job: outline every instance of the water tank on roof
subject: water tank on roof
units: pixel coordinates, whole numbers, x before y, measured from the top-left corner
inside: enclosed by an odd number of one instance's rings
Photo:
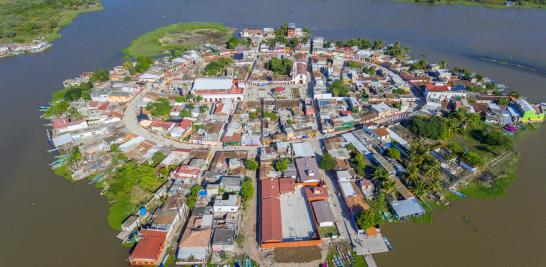
[[[141,207],[139,210],[139,215],[142,217],[147,215],[147,209],[145,207]]]

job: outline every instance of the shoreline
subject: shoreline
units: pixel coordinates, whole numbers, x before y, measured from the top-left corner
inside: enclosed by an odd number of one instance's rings
[[[413,60],[406,55],[407,49],[397,42],[386,47],[380,39],[373,42],[364,39],[340,41],[339,46],[322,39],[313,39],[313,47],[309,34],[303,30],[282,31],[284,26],[272,31],[268,39],[259,35],[259,43],[229,39],[239,50],[220,45],[196,45],[193,49],[157,59],[140,57],[109,70],[99,70],[77,78],[63,89],[54,93],[44,115],[52,121],[55,134],[53,142],[64,156],[57,157],[51,166],[65,177],[70,173],[62,168],[72,167],[80,179],[87,179],[101,189],[111,206],[107,221],[113,229],[123,230],[118,237],[125,242],[135,231],[125,229],[136,220],[144,227],[155,220],[147,211],[159,210],[172,196],[167,194],[178,180],[184,183],[177,186],[177,195],[187,201],[185,209],[192,210],[199,201],[213,201],[197,193],[209,188],[201,174],[216,168],[210,158],[223,153],[234,153],[236,161],[222,171],[240,168],[242,162],[247,169],[263,168],[284,171],[289,163],[277,159],[275,164],[263,163],[255,155],[258,146],[274,144],[269,135],[267,142],[260,128],[258,145],[246,145],[232,135],[225,137],[223,129],[232,123],[261,125],[264,121],[282,125],[283,130],[290,127],[298,118],[292,108],[283,113],[290,119],[279,119],[282,109],[265,111],[260,107],[240,108],[250,102],[259,102],[257,93],[264,84],[269,84],[274,92],[267,95],[277,102],[287,86],[292,87],[292,96],[286,95],[279,100],[303,102],[302,111],[314,125],[300,136],[280,140],[291,146],[300,142],[317,143],[311,162],[320,161],[321,168],[332,170],[332,162],[313,157],[328,150],[319,144],[352,132],[369,137],[355,141],[344,136],[346,142],[355,142],[352,148],[342,144],[336,144],[360,162],[347,161],[347,169],[356,170],[350,185],[368,181],[377,187],[377,198],[386,202],[377,211],[388,213],[386,199],[392,207],[400,201],[417,199],[428,205],[427,201],[440,202],[434,194],[445,194],[431,178],[443,177],[437,168],[435,176],[428,173],[439,162],[456,166],[458,178],[482,168],[510,149],[494,142],[509,140],[509,131],[501,120],[486,124],[479,114],[479,122],[475,122],[477,112],[450,110],[443,105],[442,93],[457,96],[450,99],[456,105],[462,98],[483,99],[496,106],[535,107],[527,102],[519,104],[519,96],[501,95],[493,80],[464,69],[447,67],[447,61],[436,64]],[[393,95],[379,94],[366,87],[359,87],[352,79],[328,81],[328,76],[313,72],[302,57],[310,59],[319,58],[328,66],[338,59],[339,73],[361,73],[363,81],[375,80],[388,82]],[[405,173],[394,170],[394,166],[407,167],[415,158],[412,151],[422,149],[421,156],[431,156],[437,142],[445,150],[451,142],[464,144],[465,138],[471,141],[471,150],[449,148],[446,158],[437,155],[420,159],[426,167],[417,164],[418,179],[409,183]],[[242,78],[229,80],[229,86],[219,97],[207,89],[200,93],[195,84],[208,79],[225,80],[230,65],[229,75]],[[183,162],[161,164],[178,150],[206,151],[196,166]],[[403,119],[414,120],[410,112],[428,112],[436,116],[420,118],[427,124],[432,122],[448,132],[440,133],[418,124],[414,127],[400,124]],[[374,212],[375,200],[362,197],[362,201],[372,203],[370,213],[360,212],[357,217],[359,234],[347,230],[349,240],[361,240],[360,232],[376,226],[360,220]],[[328,114],[314,113],[323,99],[333,100],[343,112]],[[309,96],[303,87],[310,80],[309,73],[313,73],[313,79],[323,79],[329,86],[313,87]],[[402,217],[398,213],[396,221],[415,220],[429,221],[428,209],[424,212]],[[382,129],[390,136],[385,125],[396,130],[387,146],[378,129]],[[248,51],[252,60],[238,58],[239,70],[234,62],[238,51]],[[427,142],[400,145],[401,135]],[[247,29],[240,33],[241,38],[252,39],[254,32]],[[271,80],[261,75],[250,81],[253,70],[257,73],[271,73]],[[222,113],[227,102],[231,105],[236,102],[238,109]],[[540,119],[534,114],[521,115],[521,121]],[[389,112],[369,119],[370,112]],[[365,247],[357,246],[354,251],[365,254]],[[492,132],[496,133],[491,143],[487,139]],[[337,118],[343,118],[344,123],[333,124]],[[292,40],[277,37],[290,34]],[[426,105],[417,104],[418,99],[425,100]],[[484,146],[486,150],[476,150],[474,146]],[[369,123],[372,119],[376,128],[369,128]],[[465,107],[474,108],[471,103],[464,103]],[[401,158],[400,151],[410,154]],[[475,156],[486,156],[481,162]],[[259,69],[256,64],[262,64],[265,69]],[[513,177],[504,187],[510,187]],[[183,128],[177,132],[172,132],[174,128]],[[237,87],[244,81],[246,87]],[[241,77],[237,71],[246,72]],[[419,188],[420,183],[427,189]]]
[[[72,10],[60,11],[61,20],[56,31],[46,34],[42,34],[30,41],[21,43],[13,42],[8,42],[0,43],[0,60],[11,57],[20,55],[41,53],[52,47],[54,41],[62,37],[60,33],[64,27],[70,24],[79,16],[86,13],[101,11],[105,8],[102,3],[98,2],[99,3],[80,10]],[[64,12],[66,14],[62,17]]]
[[[546,4],[536,4],[519,6],[497,5],[486,4],[478,2],[463,0],[456,0],[452,1],[446,0],[441,0],[435,3],[417,2],[414,0],[393,0],[401,3],[407,3],[420,5],[425,6],[448,5],[468,6],[471,7],[481,7],[495,9],[546,9]]]

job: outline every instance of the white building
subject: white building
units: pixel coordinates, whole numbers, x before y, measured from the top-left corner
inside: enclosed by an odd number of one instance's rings
[[[233,194],[230,194],[227,200],[221,199],[216,198],[213,205],[213,209],[215,213],[219,213],[236,212],[238,211],[239,205],[238,207],[239,200],[238,196]]]
[[[195,80],[193,86],[192,90],[193,94],[200,95],[205,100],[210,102],[223,100],[226,99],[230,99],[240,101],[242,101],[244,96],[242,88],[238,87],[238,82],[231,79],[221,78],[200,78]]]

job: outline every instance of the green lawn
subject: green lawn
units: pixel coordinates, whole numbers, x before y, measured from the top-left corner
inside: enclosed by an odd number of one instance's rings
[[[320,237],[323,238],[331,237],[339,234],[337,229],[336,226],[331,226],[329,227],[320,227],[319,230]]]
[[[86,12],[101,10],[102,6],[100,0],[0,0],[0,43],[26,43],[38,38],[45,38],[46,41],[51,41],[60,37],[59,33],[62,28],[70,23],[79,15]]]
[[[460,192],[471,198],[482,199],[496,198],[503,197],[506,193],[509,187],[516,178],[515,172],[517,165],[518,161],[518,157],[515,156],[511,158],[497,164],[494,169],[489,169],[494,177],[490,184],[485,184],[479,181],[474,181],[460,189]]]
[[[208,43],[220,45],[225,44],[229,38],[233,35],[233,30],[221,24],[208,22],[194,22],[190,23],[184,23],[174,24],[162,27],[142,35],[132,42],[128,48],[124,49],[124,53],[134,58],[141,57],[152,57],[157,56],[168,50],[194,49],[198,44]]]

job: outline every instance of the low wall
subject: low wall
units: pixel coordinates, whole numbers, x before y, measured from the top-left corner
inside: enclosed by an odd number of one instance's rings
[[[315,246],[319,246],[322,244],[322,240],[318,239],[319,240],[313,240],[297,241],[281,242],[263,243],[261,244],[261,248],[266,249],[274,248],[291,247],[300,247]]]

